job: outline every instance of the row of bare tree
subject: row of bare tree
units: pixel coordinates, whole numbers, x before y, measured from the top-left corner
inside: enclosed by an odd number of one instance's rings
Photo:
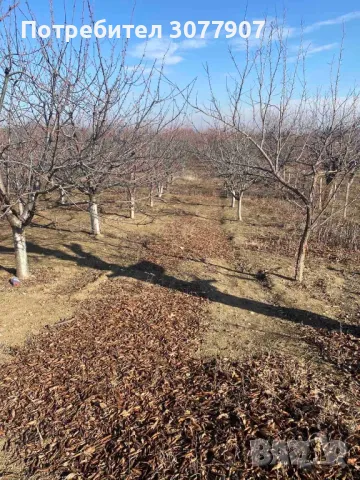
[[[62,203],[73,190],[78,191],[87,196],[93,235],[101,234],[97,197],[105,190],[117,186],[125,187],[128,191],[132,217],[134,215],[136,188],[147,187],[152,199],[155,186],[161,194],[166,178],[171,175],[183,149],[183,141],[179,136],[179,129],[184,117],[188,89],[180,90],[167,81],[162,70],[163,64],[158,62],[148,66],[141,61],[130,67],[126,60],[127,45],[115,40],[85,39],[68,41],[58,38],[38,38],[27,41],[19,37],[20,30],[12,11],[2,19],[2,32],[0,58],[2,72],[0,104],[0,210],[12,229],[16,259],[17,276],[22,279],[28,277],[29,271],[26,248],[25,230],[32,222],[41,198],[56,190],[60,191]]]
[[[191,152],[212,166],[232,196],[232,203],[238,202],[238,219],[242,221],[242,200],[246,191],[263,183],[284,190],[286,196],[303,214],[304,224],[296,260],[295,278],[302,282],[306,253],[311,233],[329,214],[339,189],[346,185],[346,201],[344,211],[346,217],[351,185],[360,163],[360,125],[359,92],[354,88],[346,92],[341,90],[340,81],[342,51],[329,72],[329,85],[320,89],[308,86],[306,70],[306,49],[300,44],[296,58],[289,56],[287,29],[277,21],[268,23],[256,49],[246,42],[240,61],[230,51],[235,73],[227,83],[225,106],[217,97],[212,84],[210,69],[206,67],[211,97],[210,104],[203,105],[191,100],[191,84],[182,89],[168,80],[163,71],[163,62],[146,65],[143,60],[130,67],[127,60],[127,43],[86,39],[68,41],[58,38],[24,40],[18,37],[20,32],[12,8],[0,17],[3,26],[0,47],[1,88],[0,99],[0,210],[12,229],[18,277],[25,278],[29,275],[26,247],[25,229],[33,221],[40,199],[55,190],[60,190],[62,203],[74,191],[80,192],[87,197],[92,233],[101,235],[98,196],[107,189],[119,187],[127,190],[131,218],[135,215],[137,191],[147,189],[149,201],[153,206],[155,191],[160,198],[165,184],[179,166],[186,153]],[[205,130],[191,134],[183,128],[188,106],[209,123]]]
[[[235,74],[228,80],[226,88],[226,99],[221,102],[214,91],[210,69],[206,68],[211,99],[210,104],[204,105],[194,102],[192,106],[210,125],[196,146],[197,157],[210,162],[232,196],[238,200],[238,217],[241,221],[241,203],[244,192],[261,181],[285,190],[287,198],[303,213],[303,229],[296,258],[295,277],[300,283],[303,279],[306,252],[311,234],[316,227],[333,213],[333,202],[341,188],[346,184],[346,198],[344,212],[346,218],[350,189],[360,165],[360,92],[355,87],[345,91],[341,88],[341,76],[342,50],[332,64],[329,74],[328,85],[317,88],[309,84],[306,67],[307,53],[303,45],[299,46],[297,57],[289,56],[288,31],[285,26],[277,21],[268,23],[257,48],[252,50],[247,42],[239,60],[230,52]]]

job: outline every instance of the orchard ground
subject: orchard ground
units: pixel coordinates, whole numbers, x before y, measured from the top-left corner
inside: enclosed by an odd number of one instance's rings
[[[86,301],[106,295],[107,281],[129,282],[157,284],[169,289],[201,296],[209,300],[201,330],[201,346],[196,354],[204,358],[242,360],[258,353],[280,354],[302,363],[332,381],[345,372],[338,368],[336,359],[324,355],[324,350],[310,340],[318,332],[336,331],[353,334],[354,343],[360,335],[360,253],[324,247],[313,241],[306,264],[305,281],[301,286],[292,280],[297,242],[299,233],[296,212],[286,199],[254,191],[243,199],[243,222],[236,221],[236,212],[228,198],[223,198],[220,183],[199,172],[190,171],[174,180],[162,199],[157,199],[153,208],[140,198],[135,219],[130,220],[126,198],[109,191],[101,197],[102,236],[96,239],[89,234],[89,217],[81,198],[70,195],[66,206],[59,206],[55,196],[42,203],[33,224],[26,232],[32,278],[15,288],[9,284],[14,264],[10,232],[5,220],[1,223],[0,246],[0,341],[2,362],[8,363],[26,341],[56,324],[71,324]],[[21,466],[9,465],[9,454],[3,460],[3,478],[22,478]]]

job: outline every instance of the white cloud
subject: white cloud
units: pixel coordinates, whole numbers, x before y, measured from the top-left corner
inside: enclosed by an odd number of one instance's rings
[[[316,22],[306,27],[298,28],[287,26],[274,18],[268,18],[266,21],[266,26],[264,31],[265,43],[269,36],[271,31],[278,28],[284,38],[292,39],[315,31],[327,26],[338,25],[344,24],[348,22],[360,19],[360,11],[354,11],[328,20]],[[234,49],[240,51],[245,50],[247,47],[251,49],[259,48],[262,40],[251,37],[247,41],[241,38],[234,39],[230,42]],[[307,53],[319,53],[322,51],[334,49],[333,48],[338,45],[333,43],[319,47],[315,47]],[[273,40],[276,41],[276,35],[274,35]]]
[[[277,33],[283,37],[284,39],[293,37],[296,33],[296,29],[288,26],[283,23],[275,18],[268,17],[266,20],[265,27],[259,39],[255,37],[255,30],[252,34],[248,39],[246,39],[239,37],[234,37],[230,42],[230,44],[234,50],[239,51],[244,51],[250,49],[260,48],[261,45],[265,45],[269,40],[272,35],[272,41],[276,41],[277,37]]]
[[[246,40],[242,38],[238,37],[233,39],[229,42],[232,48],[237,51],[247,51],[245,50],[250,49],[259,48],[261,45],[261,40],[253,37]]]
[[[297,53],[304,53],[308,59],[310,57],[313,55],[324,52],[333,50],[339,46],[339,43],[331,43],[318,46],[309,42],[307,44],[301,45],[290,45],[292,46],[288,49],[296,55],[289,57],[288,62],[294,62],[298,60]]]
[[[198,37],[177,42],[168,37],[160,38],[154,38],[136,45],[131,51],[131,55],[137,58],[142,58],[144,55],[146,59],[163,61],[165,65],[174,65],[179,63],[184,60],[183,55],[186,51],[205,47],[207,45],[207,41]]]
[[[347,14],[342,15],[328,20],[316,22],[303,29],[304,34],[305,33],[310,33],[323,27],[327,26],[343,24],[354,20],[360,19],[360,11],[355,11]]]
[[[125,66],[125,70],[131,74],[134,72],[134,73],[139,75],[146,74],[144,75],[149,74],[152,72],[153,72],[153,68],[144,67],[141,63],[139,63],[135,65],[127,65]]]
[[[173,65],[179,63],[184,59],[175,53],[179,50],[179,45],[174,42],[170,39],[162,38],[154,38],[147,41],[137,44],[131,51],[131,55],[138,58],[142,58],[144,56],[149,59],[154,60],[164,60],[164,63],[168,65]]]
[[[192,49],[198,49],[207,46],[207,41],[203,38],[201,38],[198,36],[191,39],[188,39],[184,40],[179,44],[180,48],[185,50]]]
[[[312,55],[318,53],[335,49],[340,44],[336,43],[329,43],[331,44],[327,44],[319,46],[311,46],[307,49],[307,53],[308,55]]]
[[[187,39],[176,41],[169,37],[157,38],[153,38],[136,45],[130,52],[133,57],[140,58],[144,56],[148,59],[161,61],[166,65],[175,65],[183,61],[186,51],[203,48],[208,45],[212,38],[211,32],[208,31],[205,39],[198,36],[191,39]],[[281,30],[283,36],[292,39],[299,37],[303,34],[307,34],[328,26],[341,24],[360,19],[360,11],[355,11],[334,18],[323,21],[319,21],[301,29],[284,25],[273,18],[267,18],[266,25],[264,32],[266,42],[273,25]],[[261,44],[261,40],[252,36],[246,41],[241,38],[234,38],[230,40],[230,44],[235,51],[244,51],[247,47],[251,49],[259,48]],[[318,46],[308,43],[307,54],[312,55],[337,48],[338,43],[332,43]],[[298,47],[294,46],[293,50],[296,51]],[[276,35],[274,35],[274,40],[276,39]]]

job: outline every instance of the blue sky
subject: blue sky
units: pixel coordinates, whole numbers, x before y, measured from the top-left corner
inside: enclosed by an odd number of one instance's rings
[[[152,39],[147,42],[132,38],[129,48],[129,63],[135,63],[142,54],[145,48],[149,62],[163,56],[164,52],[168,51],[166,59],[166,74],[181,84],[188,82],[197,77],[197,90],[205,97],[206,80],[203,66],[206,61],[211,67],[216,88],[220,90],[225,83],[226,75],[233,72],[227,49],[230,42],[240,61],[242,54],[235,42],[224,38],[215,39],[211,38],[188,40],[184,37],[173,41],[168,37],[171,32],[170,21],[177,20],[182,23],[191,20],[195,22],[199,20],[232,20],[238,23],[244,20],[245,13],[248,20],[260,20],[266,17],[282,16],[286,10],[286,25],[291,31],[289,45],[295,52],[300,40],[300,26],[304,25],[304,41],[308,48],[309,54],[307,67],[310,80],[315,85],[321,85],[329,71],[329,64],[338,52],[342,36],[343,24],[345,28],[345,52],[343,64],[342,85],[345,90],[360,79],[360,0],[313,0],[276,2],[268,0],[255,0],[247,2],[232,0],[180,0],[176,1],[162,0],[137,0],[133,20],[130,19],[133,2],[117,0],[95,0],[95,19],[106,19],[108,24],[143,24],[149,27],[153,24],[161,24],[163,28],[163,39]],[[41,14],[46,4],[46,0],[28,0],[35,12]],[[59,13],[63,4],[62,0],[52,0]],[[70,5],[71,1],[65,0]]]

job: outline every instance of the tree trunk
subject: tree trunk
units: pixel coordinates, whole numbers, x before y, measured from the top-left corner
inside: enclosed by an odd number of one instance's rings
[[[319,179],[319,209],[321,212],[322,208],[322,184],[323,180],[321,176]]]
[[[158,186],[158,197],[161,198],[162,198],[163,192],[164,187],[162,186],[164,185],[160,184]]]
[[[90,195],[89,213],[90,213],[91,226],[92,234],[96,236],[102,235],[101,234],[100,223],[98,211],[98,207],[97,200],[95,195]]]
[[[302,284],[304,271],[306,254],[311,231],[311,224],[312,220],[311,215],[311,210],[310,206],[307,206],[306,215],[306,220],[299,247],[297,255],[296,267],[295,274],[295,279]]]
[[[135,194],[136,193],[132,192],[130,194],[130,218],[133,219],[135,218]]]
[[[154,190],[152,185],[150,188],[150,207],[154,207]]]
[[[24,227],[12,227],[14,246],[15,255],[16,263],[16,274],[19,279],[25,279],[29,277],[29,271],[27,251],[25,233]]]
[[[352,178],[351,180],[347,182],[346,191],[345,203],[344,207],[343,218],[346,219],[347,217],[347,211],[349,202],[350,190],[352,182]]]
[[[232,201],[231,206],[233,208],[235,208],[235,204],[236,196],[234,191],[231,191],[232,200],[230,201]]]
[[[60,205],[65,205],[66,201],[65,203],[66,196],[65,191],[62,189],[60,189],[60,197],[59,201]]]
[[[335,206],[337,195],[337,184],[333,180],[334,184],[332,193],[331,204],[331,216],[333,216],[335,211]]]
[[[237,219],[238,221],[242,221],[242,201],[244,192],[239,192],[238,201]]]

